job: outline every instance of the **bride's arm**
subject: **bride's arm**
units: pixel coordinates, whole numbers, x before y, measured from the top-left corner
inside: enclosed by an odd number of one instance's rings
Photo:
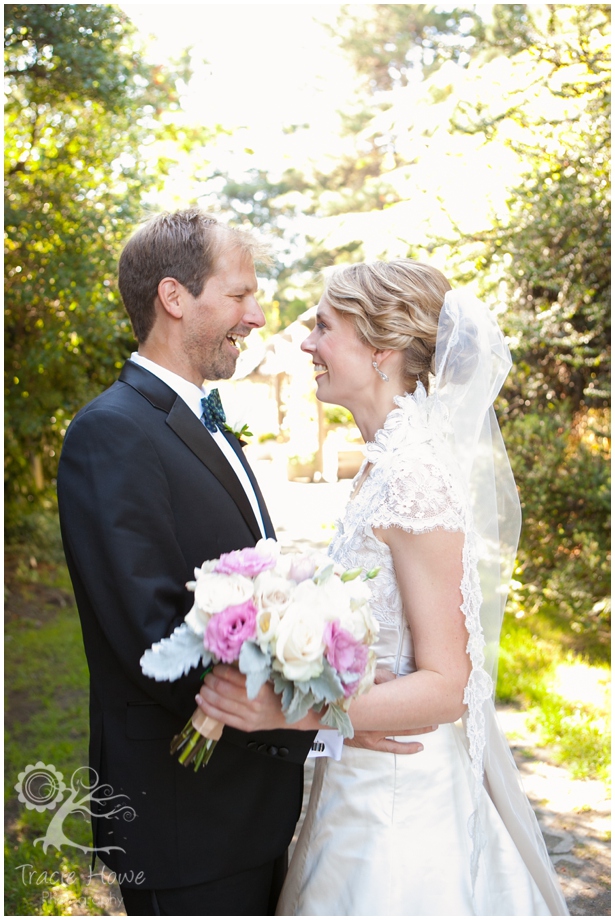
[[[246,694],[245,677],[235,667],[219,664],[207,675],[196,701],[205,714],[235,728],[248,732],[281,728],[301,730],[317,730],[323,727],[318,714],[311,710],[304,719],[291,725],[287,723],[281,711],[280,696],[274,693],[272,683],[265,683],[255,699],[248,699]],[[396,736],[412,736],[411,740],[402,742],[386,737],[389,731],[356,731],[353,741],[345,741],[352,746],[405,755],[418,753],[424,748],[417,736],[436,731],[437,725],[426,727],[396,730]],[[395,675],[377,671],[376,683],[395,679]]]
[[[374,687],[351,704],[349,714],[356,730],[383,730],[392,734],[398,730],[455,721],[464,713],[463,693],[472,667],[466,649],[468,638],[461,606],[462,557],[464,534],[438,530],[420,535],[406,532],[398,528],[377,529],[374,534],[390,547],[404,610],[412,635],[417,672]]]

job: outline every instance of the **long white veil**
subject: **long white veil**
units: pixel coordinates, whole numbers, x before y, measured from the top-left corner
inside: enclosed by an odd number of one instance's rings
[[[493,404],[512,366],[510,352],[493,314],[467,290],[457,289],[446,293],[439,321],[436,349],[435,375],[428,400],[440,408],[435,415],[444,418],[450,460],[466,496],[470,513],[471,531],[466,536],[462,590],[466,599],[466,620],[470,636],[468,648],[474,666],[466,692],[468,711],[464,718],[476,786],[484,785],[554,915],[569,915],[537,821],[522,786],[508,743],[497,721],[494,699],[501,625],[521,527],[520,501],[494,410]],[[473,841],[473,882],[478,871],[483,836],[476,811],[469,822]],[[480,627],[474,613],[479,606]]]

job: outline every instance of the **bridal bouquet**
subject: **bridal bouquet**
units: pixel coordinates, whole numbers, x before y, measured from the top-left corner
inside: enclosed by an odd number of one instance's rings
[[[351,701],[372,686],[376,659],[369,647],[378,635],[378,626],[370,611],[368,580],[376,576],[378,569],[365,573],[360,569],[344,570],[322,555],[280,554],[280,545],[273,539],[262,539],[254,547],[227,553],[195,569],[195,580],[186,584],[195,593],[194,606],[170,637],[154,644],[141,658],[142,673],[157,680],[176,680],[201,662],[209,670],[218,662],[235,663],[246,677],[247,696],[253,699],[266,681],[272,680],[276,693],[281,694],[282,710],[289,725],[300,720],[312,709],[322,714],[321,723],[351,738],[354,731],[347,711]],[[195,771],[209,761],[224,726],[197,709],[183,731],[172,740],[171,753],[179,752],[179,761],[185,765],[193,762]]]

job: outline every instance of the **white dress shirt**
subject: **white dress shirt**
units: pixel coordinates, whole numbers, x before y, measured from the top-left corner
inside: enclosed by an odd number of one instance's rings
[[[211,388],[199,387],[184,378],[137,353],[131,353],[131,360],[156,376],[174,390],[187,405],[200,421],[202,413],[201,399],[209,394]],[[252,484],[242,463],[225,436],[219,429],[213,434],[203,426],[208,435],[213,438],[215,442],[227,459],[240,482],[250,502],[263,537],[267,537],[260,508]]]

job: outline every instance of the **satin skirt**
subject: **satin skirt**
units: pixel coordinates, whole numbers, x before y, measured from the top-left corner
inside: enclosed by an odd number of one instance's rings
[[[522,856],[486,789],[480,797],[479,810],[486,843],[481,852],[477,881],[472,891],[470,864],[473,844],[468,824],[473,809],[470,761],[463,726],[448,724],[420,738],[425,750],[418,754],[402,756],[346,747],[340,762],[318,759],[307,814],[278,906],[277,916],[545,916],[567,912],[564,902],[547,904],[526,862],[531,853]],[[553,873],[545,848],[538,874]]]

